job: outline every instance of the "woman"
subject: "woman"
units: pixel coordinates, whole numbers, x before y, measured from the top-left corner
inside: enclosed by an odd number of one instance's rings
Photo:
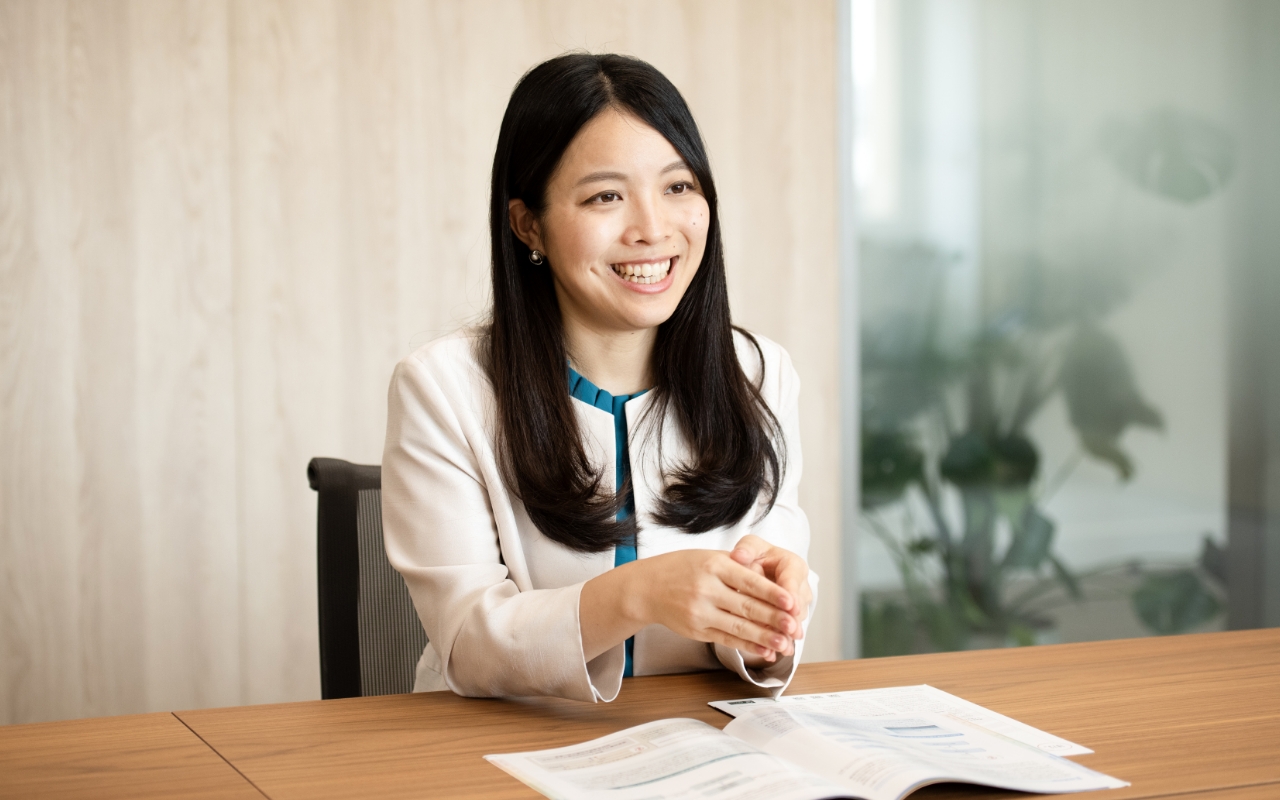
[[[805,564],[809,524],[796,502],[800,467],[797,408],[798,378],[780,346],[731,328],[714,184],[697,127],[677,89],[650,64],[617,55],[570,54],[542,63],[518,82],[502,122],[492,174],[491,216],[493,309],[488,325],[435,340],[399,363],[392,381],[383,474],[383,520],[388,557],[405,579],[430,641],[418,665],[415,691],[448,689],[469,696],[551,696],[611,701],[625,676],[727,667],[754,684],[782,692],[797,662],[816,582]]]

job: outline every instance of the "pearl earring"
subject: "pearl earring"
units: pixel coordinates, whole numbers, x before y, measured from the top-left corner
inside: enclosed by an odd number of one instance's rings
[[[545,260],[544,255],[538,250],[535,249],[530,252],[528,258],[530,262],[536,265],[542,265]]]

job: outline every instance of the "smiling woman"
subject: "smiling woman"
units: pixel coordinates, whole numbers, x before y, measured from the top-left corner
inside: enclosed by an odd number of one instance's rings
[[[512,198],[509,207],[511,229],[526,246],[546,255],[553,276],[571,362],[586,368],[607,389],[632,391],[650,386],[648,358],[618,358],[615,352],[597,352],[597,348],[623,346],[632,351],[650,351],[659,325],[671,317],[697,271],[706,245],[709,207],[689,166],[666,138],[627,110],[609,107],[587,123],[569,145],[545,190],[541,213],[536,215],[522,199]],[[626,375],[625,368],[640,372]]]
[[[519,81],[504,116],[492,173],[491,216],[493,305],[490,323],[434,341],[401,362],[392,380],[383,473],[383,515],[388,557],[404,576],[431,642],[419,662],[416,689],[503,696],[550,695],[606,701],[616,697],[622,677],[724,667],[780,694],[797,665],[817,581],[805,563],[810,528],[797,502],[800,471],[797,376],[780,346],[731,326],[714,182],[697,127],[676,87],[649,64],[623,56],[572,54],[542,63]]]

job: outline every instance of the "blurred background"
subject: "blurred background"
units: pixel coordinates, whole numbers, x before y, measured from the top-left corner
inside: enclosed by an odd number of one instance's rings
[[[387,379],[396,360],[436,336],[482,318],[488,303],[487,182],[498,127],[511,87],[531,65],[569,49],[631,53],[660,67],[685,94],[706,138],[720,191],[735,321],[784,344],[802,376],[803,505],[810,516],[821,597],[805,656],[807,661],[1280,625],[1280,361],[1280,224],[1280,2],[1238,0],[0,0],[0,723],[318,698],[315,498],[303,474],[313,455],[377,464],[381,456]]]
[[[854,168],[857,202],[861,348],[861,514],[857,550],[863,656],[1132,636],[1280,624],[1280,544],[1276,530],[1280,403],[1276,353],[1280,262],[1280,3],[1243,0],[853,0]]]

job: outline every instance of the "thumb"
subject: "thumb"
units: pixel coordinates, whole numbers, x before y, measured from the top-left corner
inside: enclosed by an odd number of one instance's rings
[[[763,558],[771,547],[768,542],[754,535],[747,535],[737,542],[730,555],[734,561],[744,566],[753,566],[755,562]]]

